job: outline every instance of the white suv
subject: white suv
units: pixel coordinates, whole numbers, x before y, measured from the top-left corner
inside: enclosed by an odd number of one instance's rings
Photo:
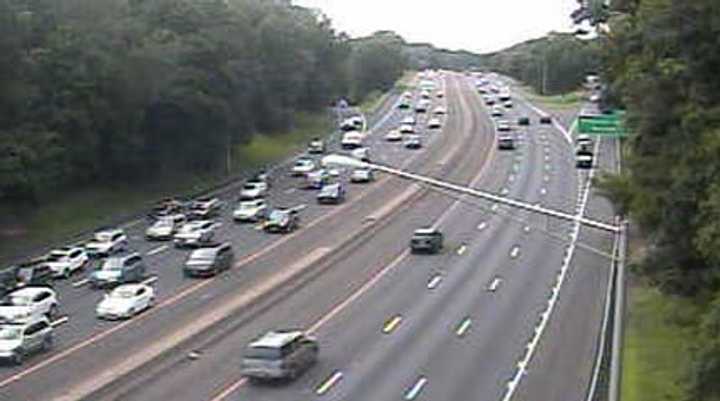
[[[240,200],[250,200],[264,197],[268,189],[268,185],[264,182],[256,181],[250,181],[243,185],[240,194]]]
[[[67,278],[73,273],[86,267],[89,260],[89,257],[84,249],[80,247],[66,247],[60,249],[54,250],[49,253],[46,260],[46,264],[50,269],[55,277],[62,277]]]
[[[27,287],[13,291],[7,295],[0,306],[0,320],[13,323],[33,321],[46,316],[52,316],[56,315],[58,304],[58,299],[56,293],[52,289],[44,287]]]
[[[239,203],[237,208],[233,211],[233,219],[237,222],[256,222],[265,218],[267,214],[268,210],[266,202],[262,199],[257,199],[255,200],[243,201]]]
[[[84,246],[89,256],[109,256],[109,255],[127,250],[128,244],[128,238],[122,229],[115,229],[111,230],[106,230],[95,233],[93,239]]]

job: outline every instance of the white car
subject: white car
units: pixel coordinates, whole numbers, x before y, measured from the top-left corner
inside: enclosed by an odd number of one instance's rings
[[[433,129],[437,129],[441,128],[442,125],[440,120],[436,118],[435,118],[428,120],[428,128]]]
[[[233,213],[233,219],[237,222],[256,222],[262,220],[267,216],[268,208],[265,200],[261,199],[255,199],[257,200],[241,201]]]
[[[357,168],[352,171],[350,178],[350,182],[355,183],[364,183],[374,181],[374,174],[372,170],[367,168]]]
[[[208,220],[201,220],[197,221],[194,221],[184,224],[174,236],[174,243],[176,247],[191,246],[199,246],[209,242],[214,235],[215,230],[217,226],[215,222]]]
[[[153,306],[155,295],[153,288],[145,284],[126,284],[118,286],[109,293],[105,295],[96,308],[96,317],[103,319],[127,319]]]
[[[491,112],[491,116],[494,117],[502,117],[504,114],[502,108],[498,107],[494,107]]]
[[[358,131],[351,131],[345,133],[341,141],[341,147],[344,149],[351,149],[363,146],[363,142],[365,135],[364,135]]]
[[[187,219],[184,214],[177,214],[175,215],[165,216],[155,221],[151,226],[146,229],[145,235],[148,240],[170,240],[176,232],[182,225],[186,223]]]
[[[404,124],[400,126],[399,131],[402,134],[414,134],[415,132],[414,125]]]
[[[51,251],[48,255],[45,263],[53,273],[53,277],[62,277],[67,278],[73,273],[86,267],[89,260],[89,257],[84,249],[80,247],[67,247]]]
[[[296,161],[291,170],[291,175],[296,176],[303,176],[312,171],[316,168],[315,162],[311,159],[301,158]]]
[[[89,256],[108,256],[115,253],[127,250],[128,244],[128,238],[122,229],[115,229],[111,230],[106,230],[95,233],[93,239],[84,246]]]
[[[415,108],[415,112],[419,113],[423,113],[427,112],[430,106],[430,101],[426,100],[428,99],[423,99],[416,104]]]
[[[55,316],[57,311],[58,303],[58,299],[56,293],[52,289],[45,287],[26,287],[14,291],[7,295],[0,306],[0,321],[15,323],[19,323],[31,321],[47,316]]]
[[[351,151],[351,156],[362,161],[369,162],[370,160],[370,155],[369,148],[365,147],[361,147],[363,148],[358,148]]]
[[[265,196],[267,192],[268,188],[267,184],[265,182],[255,181],[250,181],[243,185],[240,194],[240,200],[250,200],[260,198]]]
[[[422,90],[424,91],[421,91],[420,96],[422,99],[430,99],[431,95],[430,91],[426,90]]]
[[[438,106],[438,107],[434,109],[433,114],[438,115],[443,115],[447,114],[447,110],[443,107],[442,106]]]
[[[439,98],[443,98],[445,95],[443,91],[437,91],[436,93],[436,97]]]
[[[396,142],[402,140],[402,132],[401,134],[399,130],[391,130],[386,134],[384,139],[389,142]]]
[[[409,125],[413,126],[416,124],[416,120],[415,118],[411,116],[407,116],[401,121],[401,125]]]

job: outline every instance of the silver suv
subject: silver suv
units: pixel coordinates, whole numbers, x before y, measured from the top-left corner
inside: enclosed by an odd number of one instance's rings
[[[17,364],[22,364],[26,357],[36,352],[49,350],[53,344],[53,329],[50,323],[47,319],[43,318],[29,323],[19,324],[10,324],[0,325],[0,360],[7,361],[11,361]]]
[[[294,379],[317,362],[319,349],[317,340],[301,331],[297,330],[270,331],[248,345],[243,358],[241,370],[243,375],[252,379]]]

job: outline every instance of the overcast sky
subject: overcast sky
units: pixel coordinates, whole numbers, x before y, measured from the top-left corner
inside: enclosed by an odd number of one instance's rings
[[[294,0],[295,4],[320,9],[331,18],[336,29],[346,32],[354,37],[367,35],[379,30],[393,30],[411,42],[428,42],[440,47],[452,49],[464,49],[481,53],[498,50],[528,39],[540,37],[551,31],[570,31],[572,27],[569,16],[576,7],[577,0],[372,0]]]

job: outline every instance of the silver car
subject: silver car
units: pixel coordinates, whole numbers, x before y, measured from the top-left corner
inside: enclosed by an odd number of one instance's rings
[[[52,326],[48,320],[43,318],[35,321],[22,324],[10,324],[0,325],[0,360],[13,362],[17,364],[22,364],[26,357],[35,352],[49,350],[53,344],[53,330]]]
[[[241,371],[244,376],[254,379],[294,379],[317,362],[319,350],[317,341],[300,330],[290,330],[288,331],[271,331],[250,343],[246,349],[242,361]]]

